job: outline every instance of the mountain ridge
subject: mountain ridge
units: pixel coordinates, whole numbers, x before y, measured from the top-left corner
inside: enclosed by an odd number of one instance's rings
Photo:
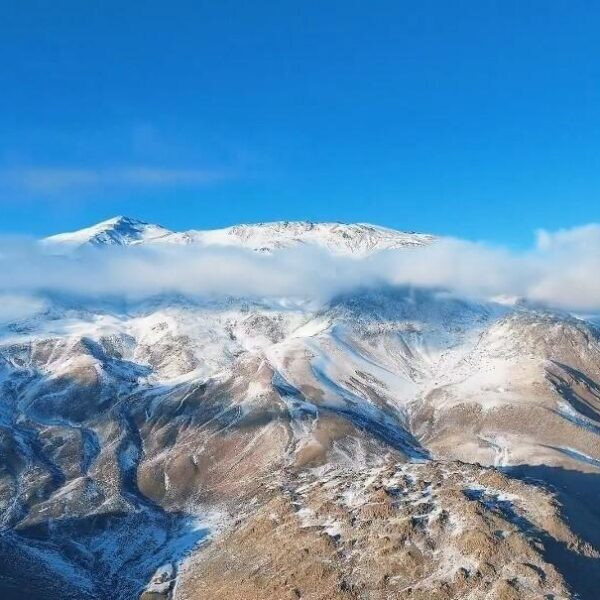
[[[258,251],[269,251],[305,244],[323,247],[335,253],[344,254],[364,255],[385,249],[421,246],[432,243],[437,238],[428,234],[401,231],[365,223],[348,224],[331,222],[280,221],[235,225],[219,229],[176,232],[154,224],[123,216],[117,216],[80,230],[48,236],[41,241],[49,247],[79,248],[87,245],[98,246],[112,245],[123,246],[146,244],[176,244],[206,246],[236,246]]]

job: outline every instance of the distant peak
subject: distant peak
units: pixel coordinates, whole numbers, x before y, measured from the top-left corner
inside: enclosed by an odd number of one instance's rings
[[[100,222],[95,225],[97,227],[108,226],[129,225],[149,225],[145,222],[137,219],[122,215],[119,215]]]

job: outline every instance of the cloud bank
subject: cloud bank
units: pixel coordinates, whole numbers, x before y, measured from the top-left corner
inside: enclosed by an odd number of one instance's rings
[[[197,297],[215,296],[282,297],[310,298],[324,302],[339,294],[358,288],[396,285],[443,289],[468,297],[489,298],[500,296],[513,296],[567,310],[593,312],[600,311],[600,224],[553,232],[538,231],[535,246],[526,251],[514,252],[505,248],[453,239],[444,239],[428,247],[381,252],[362,259],[335,256],[316,248],[301,247],[279,251],[267,255],[241,249],[220,247],[167,246],[94,249],[71,256],[52,256],[35,241],[0,240],[0,320],[5,320],[11,315],[22,316],[42,309],[44,294],[73,294],[79,297],[116,297],[133,300],[173,293]]]

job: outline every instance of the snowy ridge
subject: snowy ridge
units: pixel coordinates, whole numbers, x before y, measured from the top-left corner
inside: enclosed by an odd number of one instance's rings
[[[403,232],[367,224],[316,223],[308,222],[291,222],[284,221],[251,225],[241,225],[210,231],[194,231],[166,236],[160,242],[229,246],[237,246],[259,251],[268,251],[305,244],[325,248],[337,254],[363,255],[376,251],[387,249],[426,245],[435,239],[431,235]]]
[[[363,256],[381,250],[428,245],[435,240],[434,236],[411,232],[405,232],[363,223],[354,224],[297,222],[285,221],[234,226],[215,230],[191,230],[183,232],[174,232],[157,225],[150,224],[126,217],[116,217],[78,231],[54,235],[44,239],[43,243],[52,247],[75,248],[87,245],[99,246],[110,245],[124,246],[155,243],[185,245],[238,247],[265,252],[302,245],[308,245],[324,248],[336,254]]]

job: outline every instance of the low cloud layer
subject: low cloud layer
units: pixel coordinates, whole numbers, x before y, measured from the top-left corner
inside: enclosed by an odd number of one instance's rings
[[[112,248],[86,251],[75,256],[52,256],[35,242],[10,240],[0,241],[0,321],[27,316],[44,308],[42,298],[48,293],[94,297],[121,297],[133,300],[169,293],[174,293],[198,297],[219,295],[265,297],[308,297],[324,302],[337,294],[361,287],[396,285],[446,289],[457,294],[482,298],[513,296],[567,310],[595,312],[600,310],[600,224],[553,232],[539,231],[534,248],[519,253],[498,247],[452,239],[441,240],[429,247],[382,252],[363,259],[334,256],[316,248],[298,247],[267,255],[234,248],[179,246]]]

